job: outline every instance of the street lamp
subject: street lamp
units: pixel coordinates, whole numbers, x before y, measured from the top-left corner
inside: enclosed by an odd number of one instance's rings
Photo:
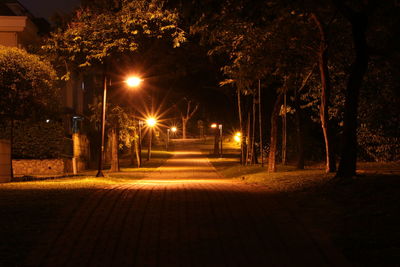
[[[131,76],[127,78],[125,82],[126,82],[126,84],[130,87],[138,87],[141,83],[142,81],[143,80],[138,77],[134,76]]]
[[[173,135],[176,133],[177,129],[174,125],[173,127],[167,129],[167,139],[166,146],[166,150],[168,150],[169,143],[170,139],[170,133],[171,131]]]
[[[104,74],[103,81],[103,98],[102,105],[101,126],[101,145],[99,150],[99,154],[98,171],[96,175],[96,177],[104,177],[104,175],[102,171],[103,169],[103,159],[105,147],[104,145],[105,141],[105,130],[106,114],[107,92],[107,84],[108,80],[106,74]],[[137,87],[141,84],[142,80],[138,77],[134,76],[129,76],[125,81],[128,87],[133,88],[133,87]]]
[[[223,128],[223,126],[224,125],[220,124],[219,124],[218,128],[219,126],[220,136],[220,157],[222,157],[223,151],[223,130],[222,132]]]
[[[157,123],[157,119],[153,117],[150,117],[146,119],[146,123],[149,128],[149,138],[148,151],[147,160],[149,161],[151,157],[151,153],[152,139],[152,132],[153,128]]]
[[[234,139],[239,145],[241,141],[241,132],[236,132],[234,136]]]

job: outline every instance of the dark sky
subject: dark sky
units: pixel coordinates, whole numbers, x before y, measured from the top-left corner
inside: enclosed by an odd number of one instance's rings
[[[79,6],[80,0],[19,0],[19,2],[23,5],[36,17],[43,17],[47,19],[53,14],[56,12],[63,13],[67,13],[73,10],[75,6]]]

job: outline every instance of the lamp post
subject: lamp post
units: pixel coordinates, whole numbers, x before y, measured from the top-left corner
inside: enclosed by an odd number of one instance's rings
[[[167,134],[166,147],[166,151],[168,151],[168,148],[170,136],[170,130],[172,129],[168,128],[167,130]]]
[[[211,124],[211,128],[214,129],[214,154],[217,155],[219,154],[219,138],[218,133],[219,135],[218,126],[216,123],[212,123],[214,124]]]
[[[139,120],[138,123],[138,140],[139,138],[138,145],[139,162],[139,167],[141,167],[142,163],[142,131],[143,121]]]
[[[220,157],[222,157],[223,151],[223,126],[221,123],[219,126],[219,131],[220,131],[219,135],[220,141]]]
[[[152,135],[153,127],[156,125],[157,121],[154,117],[149,117],[146,121],[147,125],[149,128],[149,138],[148,151],[147,160],[149,161],[151,157],[152,138]]]
[[[102,105],[101,126],[101,145],[99,150],[99,154],[98,171],[96,175],[96,177],[104,177],[104,175],[102,171],[103,169],[103,160],[104,154],[105,132],[106,113],[107,95],[107,84],[108,80],[106,74],[104,74],[103,79],[103,98]],[[128,87],[137,87],[141,84],[142,80],[139,77],[133,76],[129,77],[125,80],[125,81]]]

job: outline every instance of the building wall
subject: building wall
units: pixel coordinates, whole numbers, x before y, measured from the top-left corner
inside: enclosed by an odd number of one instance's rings
[[[0,45],[11,47],[18,47],[18,43],[17,34],[14,32],[0,32]]]
[[[21,48],[26,47],[31,44],[36,44],[39,40],[38,34],[37,36],[38,29],[28,17],[24,16],[0,16],[0,45],[12,47],[17,47]]]
[[[15,177],[28,176],[33,175],[31,176],[40,175],[59,175],[64,174],[65,170],[65,164],[64,159],[52,159],[38,160],[34,159],[30,160],[24,159],[19,160],[13,160],[13,171]]]

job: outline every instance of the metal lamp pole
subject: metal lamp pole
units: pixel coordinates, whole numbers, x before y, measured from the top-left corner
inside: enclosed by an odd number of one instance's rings
[[[103,97],[102,106],[101,125],[101,145],[99,150],[99,154],[98,171],[96,175],[96,177],[104,177],[104,175],[102,171],[103,169],[104,146],[105,138],[105,123],[106,107],[107,87],[107,78],[106,74],[104,74],[103,81]]]
[[[168,151],[169,142],[170,136],[170,130],[168,127],[167,132],[167,136],[166,147],[166,151]]]
[[[98,170],[96,177],[104,177],[103,171],[103,160],[105,148],[105,132],[106,114],[107,92],[107,84],[108,80],[107,79],[106,68],[105,68],[103,76],[103,98],[102,105],[101,126],[101,145],[99,149],[99,153]],[[135,87],[139,86],[142,80],[140,78],[136,77],[129,77],[126,81],[127,85],[130,87]]]
[[[223,125],[221,124],[219,125],[220,135],[220,157],[222,157],[223,151]]]

